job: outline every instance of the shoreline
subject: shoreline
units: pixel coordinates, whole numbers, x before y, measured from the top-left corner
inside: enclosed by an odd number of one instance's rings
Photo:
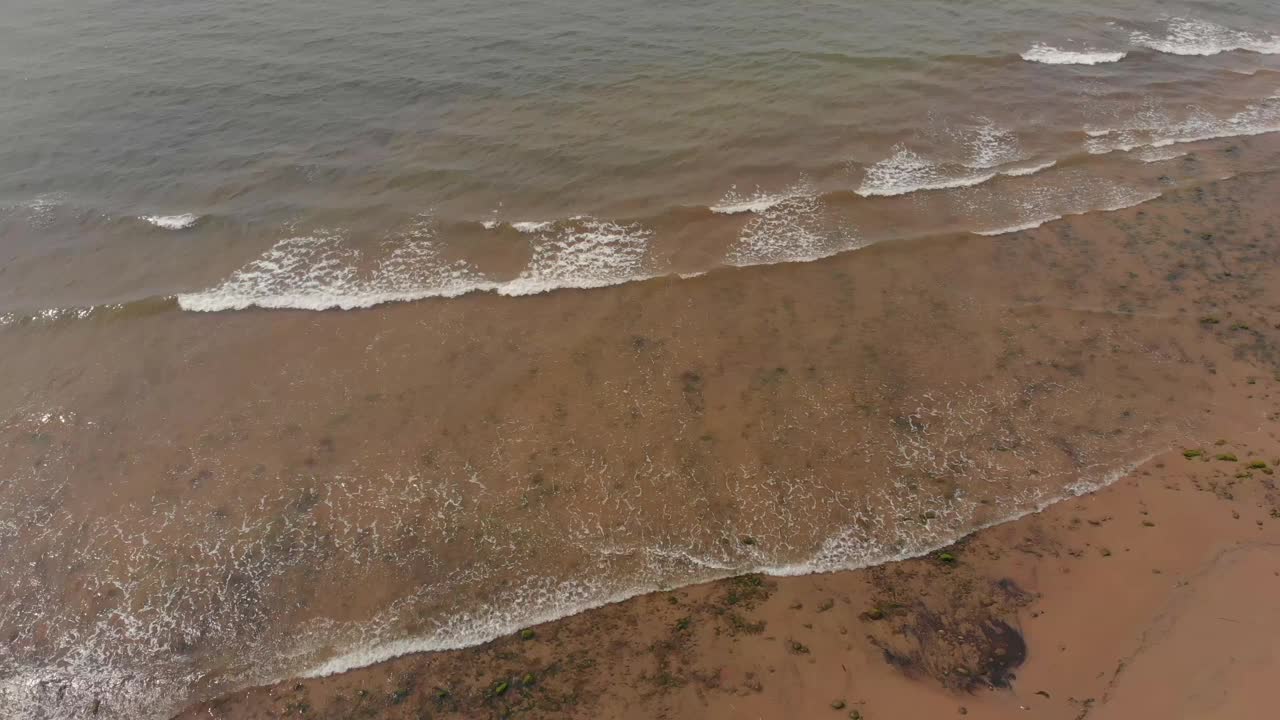
[[[1156,455],[1109,486],[1051,504],[1041,511],[976,531],[930,555],[853,570],[793,576],[744,575],[635,597],[579,613],[465,649],[410,654],[325,677],[293,679],[234,693],[186,709],[175,718],[329,717],[564,717],[625,718],[740,717],[749,707],[756,717],[940,717],[957,713],[987,718],[1023,717],[1028,708],[1046,718],[1121,717],[1112,706],[1146,708],[1134,687],[1157,681],[1171,711],[1180,706],[1168,674],[1197,672],[1180,666],[1184,631],[1244,593],[1212,594],[1220,584],[1280,582],[1280,498],[1270,471],[1280,458],[1280,441],[1274,428],[1247,430],[1247,422],[1234,422],[1227,440],[1187,459],[1180,448]],[[1195,649],[1204,668],[1217,668],[1250,641],[1234,636]],[[1233,706],[1260,711],[1267,687],[1253,680],[1233,695]],[[1280,627],[1263,613],[1234,619]],[[1270,578],[1257,576],[1259,566],[1273,570]]]
[[[1022,509],[1001,519],[988,522],[926,549],[872,561],[854,567],[820,568],[814,562],[781,566],[762,567],[671,588],[652,588],[620,593],[609,599],[594,601],[564,613],[522,624],[517,624],[484,640],[450,646],[428,638],[412,638],[386,643],[381,646],[422,646],[401,651],[350,651],[328,660],[314,669],[276,680],[274,684],[293,679],[322,679],[393,661],[411,655],[464,651],[480,647],[527,628],[555,623],[580,614],[627,602],[637,598],[658,593],[671,593],[752,576],[779,579],[864,571],[887,565],[926,558],[962,543],[973,535],[1041,513],[1058,504],[1089,495],[1110,487],[1162,453],[1156,452],[1106,475],[1106,480],[1098,482],[1081,481],[1069,487],[1066,493],[1048,500],[1039,500],[1032,508]],[[352,656],[368,653],[378,659],[345,661]],[[427,647],[434,643],[441,647]]]

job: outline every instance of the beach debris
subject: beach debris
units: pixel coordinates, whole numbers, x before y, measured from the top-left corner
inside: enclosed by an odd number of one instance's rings
[[[533,685],[536,681],[536,676],[532,673],[526,673],[521,680],[521,684],[524,686],[529,686]]]
[[[1203,450],[1199,449],[1188,449],[1183,451],[1183,456],[1188,459],[1192,459],[1203,456]]]
[[[937,555],[938,561],[944,564],[951,565],[955,564],[957,560],[954,554],[947,552],[943,552]]]
[[[505,681],[501,681],[493,688],[492,693],[493,696],[500,696],[506,693],[509,688],[509,682]]]
[[[838,710],[844,709],[846,707],[846,703],[843,699],[839,699],[832,701],[831,706],[833,709]]]
[[[1237,456],[1232,453],[1223,453],[1216,456],[1216,459],[1220,461],[1233,462],[1237,462],[1238,460]]]
[[[878,607],[869,609],[865,614],[868,619],[874,621],[883,619],[885,615],[884,611]]]
[[[1258,460],[1249,463],[1248,467],[1252,469],[1264,470],[1268,468],[1268,464],[1264,461]]]
[[[526,641],[534,639],[536,636],[536,631],[530,628],[525,628],[527,629],[522,630],[520,634],[521,639]]]

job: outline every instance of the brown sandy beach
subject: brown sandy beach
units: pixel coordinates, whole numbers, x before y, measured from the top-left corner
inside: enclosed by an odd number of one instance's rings
[[[877,269],[858,289],[858,314],[878,296],[906,311],[874,326],[879,350],[902,353],[904,384],[932,374],[991,387],[990,372],[1079,379],[1083,400],[1003,405],[1004,423],[1036,428],[1078,465],[1053,468],[1053,454],[1037,454],[1017,470],[1033,480],[1053,472],[1088,474],[1088,445],[1113,462],[1124,454],[1135,463],[1116,484],[988,529],[920,558],[849,571],[789,577],[749,575],[639,597],[525,629],[476,648],[412,655],[326,677],[298,679],[220,697],[187,709],[180,717],[591,718],[977,717],[986,718],[1272,717],[1276,638],[1280,636],[1280,499],[1272,469],[1280,462],[1277,344],[1280,334],[1280,246],[1267,196],[1276,185],[1267,174],[1182,190],[1138,208],[1055,223],[1038,231],[993,239],[961,238],[873,248],[821,263],[744,271],[736,280],[820,304],[827,272]],[[1000,313],[920,321],[946,309],[928,299],[941,286],[954,308],[967,295],[977,310],[1001,305]],[[1008,453],[1031,441],[987,430],[963,437],[967,447]],[[749,357],[774,355],[770,365],[805,368],[809,359],[793,345],[796,358],[757,348]],[[928,529],[939,513],[920,506],[898,521]],[[924,351],[948,337],[971,351],[963,356]],[[822,325],[816,313],[785,331],[791,340]],[[701,376],[683,382],[699,403],[714,382]],[[732,541],[748,550],[773,538],[743,534]],[[927,435],[924,420],[907,418],[907,434]],[[688,282],[716,285],[723,275]],[[655,282],[649,302],[665,293]]]

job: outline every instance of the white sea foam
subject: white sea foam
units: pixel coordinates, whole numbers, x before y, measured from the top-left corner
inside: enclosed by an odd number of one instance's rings
[[[552,221],[519,221],[508,223],[508,226],[517,231],[523,233],[535,233],[544,231],[556,224]],[[497,220],[487,220],[481,222],[482,227],[487,230],[493,230],[501,227],[504,223]]]
[[[726,255],[726,263],[740,267],[787,262],[809,262],[862,246],[852,229],[844,226],[835,218],[828,217],[822,200],[813,194],[796,194],[786,199],[755,212],[740,232],[739,236]]]
[[[1002,223],[992,228],[971,230],[975,235],[995,236],[1037,228],[1047,223],[1069,216],[1112,211],[1134,206],[1159,197],[1159,193],[1133,188],[1112,180],[1093,177],[1077,172],[1069,174],[1060,181],[1001,193],[973,191],[962,203],[966,213],[974,217],[991,216],[999,218]]]
[[[1155,163],[1183,157],[1187,155],[1188,151],[1179,149],[1175,147],[1161,147],[1157,148],[1146,148],[1141,150],[1138,154],[1139,159],[1145,163]]]
[[[530,579],[471,611],[450,618],[429,635],[383,639],[374,631],[368,639],[300,673],[300,677],[312,678],[330,676],[413,653],[451,650],[475,646],[535,625],[550,622],[666,588],[651,579],[629,586],[607,586],[587,576],[578,580],[558,581],[547,578]],[[870,540],[866,529],[856,524],[834,530],[805,561],[777,564],[732,565],[679,554],[690,559],[687,565],[702,570],[698,575],[689,577],[685,585],[716,580],[752,572],[781,577],[856,570],[927,555],[948,547],[968,535],[1040,512],[1059,502],[1093,493],[1114,484],[1160,454],[1155,451],[1095,478],[1081,477],[1054,493],[1031,489],[1007,500],[1010,511],[987,522],[964,524],[965,516],[973,514],[970,507],[942,507],[945,514],[958,516],[950,527],[938,521],[938,530],[924,533],[914,531],[902,532],[887,540]]]
[[[449,262],[439,256],[430,222],[425,219],[408,234],[388,241],[389,252],[372,262],[373,270],[365,273],[359,270],[365,259],[360,251],[347,245],[344,237],[336,233],[319,233],[282,239],[261,256],[234,273],[224,282],[207,290],[176,295],[179,305],[183,310],[208,312],[245,309],[250,307],[311,310],[367,308],[383,303],[439,297],[454,297],[470,292],[497,288],[463,262]]]
[[[141,219],[159,228],[170,230],[178,230],[187,229],[193,227],[200,219],[198,215],[187,213],[188,214],[172,215],[141,216]]]
[[[752,194],[743,194],[735,186],[730,189],[717,205],[711,206],[710,210],[715,213],[724,214],[756,213],[765,211],[779,204],[804,194],[811,192],[811,188],[803,181],[780,192],[772,192],[761,190],[758,186]]]
[[[58,210],[66,201],[66,197],[61,191],[41,194],[27,201],[3,208],[4,211],[16,211],[24,215],[31,226],[39,228],[47,226],[53,222]]]
[[[1062,219],[1062,215],[1050,215],[1037,219],[1030,220],[1013,225],[990,230],[977,231],[973,231],[975,234],[983,236],[997,236],[1010,233],[1034,229],[1054,220]]]
[[[1108,51],[1089,49],[1078,51],[1060,49],[1041,43],[1036,43],[1020,56],[1027,61],[1045,64],[1064,65],[1093,65],[1118,62],[1128,54],[1122,51]]]
[[[176,295],[181,309],[207,312],[250,308],[323,310],[367,308],[390,302],[456,297],[473,292],[493,292],[514,297],[569,288],[597,288],[651,277],[645,266],[650,230],[583,217],[558,225],[544,224],[542,232],[529,227],[522,231],[531,235],[531,261],[519,276],[506,282],[487,279],[464,260],[448,261],[441,256],[432,224],[426,219],[412,233],[387,240],[381,254],[372,257],[348,244],[341,234],[324,232],[285,238],[215,287],[201,291]]]
[[[1131,40],[1134,44],[1164,53],[1188,56],[1206,56],[1239,50],[1263,54],[1280,54],[1280,36],[1239,31],[1209,22],[1191,18],[1176,17],[1168,20],[1164,36],[1155,36],[1142,31],[1132,31]]]
[[[860,186],[855,192],[859,195],[866,197],[903,195],[914,192],[968,187],[988,181],[997,175],[996,171],[965,169],[958,171],[951,171],[902,145],[897,145],[890,157],[876,163],[869,167]]]
[[[1086,150],[1092,154],[1102,154],[1119,151],[1126,152],[1141,148],[1157,148],[1216,139],[1280,132],[1280,98],[1269,97],[1227,117],[1219,117],[1202,108],[1193,107],[1186,116],[1173,117],[1163,108],[1148,103],[1118,128],[1086,130],[1090,136],[1086,143]]]
[[[15,717],[61,717],[57,709],[91,707],[102,696],[102,717],[148,720],[170,717],[195,686],[218,694],[289,677],[329,675],[408,653],[473,646],[527,627],[644,593],[751,572],[789,576],[854,569],[935,552],[972,532],[1043,509],[1053,502],[1105,487],[1132,470],[1110,451],[1080,471],[1079,461],[1061,472],[1039,464],[1046,486],[987,497],[985,491],[1054,447],[1030,417],[1044,408],[1023,402],[1031,391],[1011,392],[987,385],[967,393],[927,393],[902,404],[911,410],[909,430],[890,423],[890,435],[859,449],[859,454],[889,452],[886,477],[899,480],[876,492],[812,482],[784,483],[785,501],[777,497],[780,483],[762,479],[733,486],[738,514],[728,520],[689,513],[670,535],[654,533],[645,518],[602,526],[590,513],[570,513],[571,521],[493,531],[494,520],[517,508],[519,501],[502,493],[464,498],[457,489],[480,483],[445,474],[396,478],[337,477],[316,489],[317,514],[299,508],[294,491],[244,500],[251,509],[239,522],[227,523],[203,501],[191,497],[166,512],[80,518],[45,513],[39,498],[12,494],[33,517],[58,517],[28,556],[54,555],[86,564],[90,591],[108,587],[119,596],[85,629],[77,606],[57,602],[64,590],[57,582],[43,586],[47,603],[18,605],[15,624],[25,641],[39,631],[64,650],[53,664],[22,658],[0,681],[0,694]],[[357,587],[363,578],[384,578],[386,571],[424,574],[432,581],[379,606],[371,619],[349,622],[274,623],[268,609],[289,599],[282,579],[313,569],[315,561],[334,566],[333,575]],[[33,407],[16,435],[86,422],[63,408]],[[216,657],[230,657],[241,670],[215,677],[178,648],[194,641]],[[475,554],[453,567],[435,565],[436,549],[456,537],[475,538]],[[946,468],[963,478],[956,493],[922,487],[914,478]],[[575,561],[554,577],[529,570],[539,554],[565,552]],[[138,583],[136,569],[170,563],[176,552],[186,558],[163,583]],[[603,480],[598,495],[565,495],[566,508],[597,508],[618,494]],[[669,491],[668,474],[636,475],[636,493]],[[702,531],[711,535],[764,538],[750,548],[723,549]],[[1020,441],[1008,454],[991,446],[992,433]],[[679,496],[672,505],[697,506],[713,495]],[[812,524],[784,522],[794,513],[821,513]],[[507,543],[531,532],[545,538],[545,544]],[[219,468],[216,452],[192,464]],[[1132,457],[1150,451],[1149,443],[1125,453]],[[12,646],[0,647],[0,660],[11,659]],[[26,570],[21,554],[7,568]],[[816,412],[832,404],[814,402]]]
[[[528,266],[518,277],[494,288],[499,294],[511,296],[529,295],[565,288],[597,288],[652,277],[653,273],[646,268],[648,245],[652,232],[638,225],[626,225],[590,218],[577,218],[574,222],[566,224],[540,236],[533,246],[533,253]]]
[[[1001,170],[1001,174],[1014,177],[1028,176],[1053,167],[1058,163],[1055,159],[1041,162]]]
[[[902,195],[914,192],[962,188],[981,184],[1001,174],[1011,174],[998,168],[1025,159],[1016,134],[987,118],[978,117],[975,124],[949,128],[943,133],[955,143],[957,151],[949,161],[931,159],[902,144],[894,145],[893,154],[869,167],[856,193],[865,197]]]
[[[968,168],[986,169],[993,168],[1023,159],[1016,133],[1000,126],[990,119],[983,117],[977,119],[977,125],[959,128],[951,133],[961,144],[969,149],[970,156],[964,163]]]

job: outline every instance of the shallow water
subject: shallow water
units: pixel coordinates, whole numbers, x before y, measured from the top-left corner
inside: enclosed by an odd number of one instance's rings
[[[0,351],[8,380],[0,389],[0,694],[15,717],[164,717],[194,700],[284,676],[332,672],[405,652],[465,645],[635,593],[758,569],[783,575],[855,567],[921,552],[1113,478],[1132,463],[1199,431],[1218,365],[1251,359],[1210,348],[1196,319],[1249,296],[1227,295],[1211,252],[1214,234],[1249,235],[1260,247],[1244,273],[1273,273],[1280,91],[1280,12],[1269,3],[1089,4],[920,2],[852,9],[843,3],[581,3],[535,0],[514,5],[470,2],[337,4],[319,11],[314,3],[29,3],[4,9],[0,43]]]

